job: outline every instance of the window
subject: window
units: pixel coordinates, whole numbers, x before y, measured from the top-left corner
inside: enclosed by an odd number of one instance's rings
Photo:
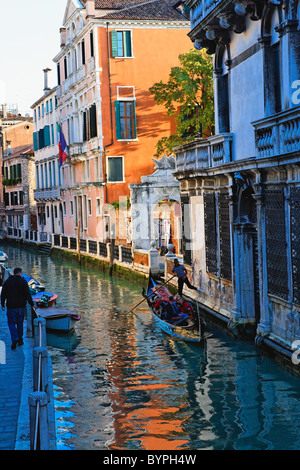
[[[280,45],[281,44],[277,43],[271,46],[272,61],[274,82],[274,99],[275,113],[279,113],[282,109],[281,100],[281,76],[280,53]]]
[[[36,170],[36,186],[38,190],[40,188],[39,177],[39,169],[37,165]]]
[[[58,62],[57,67],[57,80],[59,86],[61,84],[60,73],[60,65]]]
[[[96,216],[99,216],[97,217],[101,216],[101,202],[100,198],[97,198],[96,201]]]
[[[52,125],[51,123],[51,145],[54,145],[55,143],[54,127],[53,123]]]
[[[116,126],[116,138],[120,140],[121,139],[128,140],[136,138],[136,124],[135,105],[135,101],[116,101],[115,104]]]
[[[85,41],[83,40],[81,44],[82,61],[82,65],[86,64],[85,63]]]
[[[123,182],[124,180],[123,161],[123,157],[108,157],[107,160],[107,174],[108,182]]]
[[[65,79],[67,79],[68,75],[67,62],[67,58],[65,55],[64,60],[64,69]]]
[[[91,31],[90,34],[90,45],[91,57],[94,57],[94,44],[93,31]]]
[[[97,121],[96,110],[96,106],[94,103],[89,109],[89,116],[90,134],[90,138],[98,137],[97,136]]]
[[[131,33],[131,31],[112,31],[111,33],[112,51],[112,56],[115,57],[132,57]]]
[[[70,215],[73,216],[74,214],[73,202],[71,199],[70,204]]]
[[[99,180],[99,157],[95,157],[94,161],[95,167],[95,181],[98,182]]]
[[[52,161],[52,167],[53,183],[53,187],[56,187],[56,180],[55,167],[55,163],[56,162]]]
[[[91,216],[92,214],[92,208],[91,199],[88,199],[87,204],[88,202],[88,215]]]
[[[97,137],[98,133],[97,126],[97,113],[96,104],[93,104],[90,108],[82,113],[83,135],[83,142],[93,138]]]

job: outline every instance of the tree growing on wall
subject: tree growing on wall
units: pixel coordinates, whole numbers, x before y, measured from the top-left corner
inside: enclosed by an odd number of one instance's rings
[[[214,119],[213,80],[213,67],[211,57],[206,55],[204,51],[197,51],[194,49],[179,56],[180,66],[173,67],[170,72],[168,81],[164,83],[161,81],[154,84],[149,90],[157,104],[163,104],[167,112],[167,116],[174,117],[176,124],[176,131],[173,135],[162,137],[158,142],[156,146],[157,151],[155,156],[159,157],[163,154],[172,155],[174,147],[192,141],[200,137],[207,137],[213,133]]]

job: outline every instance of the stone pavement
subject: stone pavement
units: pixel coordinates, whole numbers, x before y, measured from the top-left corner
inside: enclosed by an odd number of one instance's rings
[[[26,343],[21,347],[17,347],[16,350],[11,350],[11,342],[9,330],[7,326],[7,321],[6,314],[0,307],[0,450],[14,450],[15,446],[17,433],[22,390],[23,374],[25,361],[24,346],[27,347]]]

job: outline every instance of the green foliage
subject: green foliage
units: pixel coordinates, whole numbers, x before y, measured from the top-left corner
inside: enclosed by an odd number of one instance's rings
[[[117,210],[124,210],[126,207],[129,210],[131,206],[131,202],[129,197],[127,197],[126,201],[122,200],[123,201],[115,201],[110,204]]]
[[[6,186],[14,186],[21,182],[23,180],[19,177],[17,178],[11,178],[9,179],[7,178],[3,180],[3,185]]]
[[[202,131],[205,136],[211,135],[213,131],[214,115],[213,86],[213,67],[211,57],[206,55],[205,52],[193,50],[179,56],[180,66],[172,68],[169,77],[168,82],[164,83],[161,81],[153,85],[149,90],[158,104],[162,104],[166,109],[168,117],[173,116],[176,121],[176,130],[175,134],[160,139],[157,144],[156,158],[165,153],[171,156],[174,147],[201,137]]]

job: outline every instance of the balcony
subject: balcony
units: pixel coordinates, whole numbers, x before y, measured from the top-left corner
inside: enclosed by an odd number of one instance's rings
[[[61,198],[61,188],[59,187],[54,187],[56,188],[35,189],[34,192],[34,198],[37,202],[42,201],[60,200]]]
[[[258,158],[262,158],[278,156],[300,151],[300,106],[257,121],[251,123],[254,127],[255,131],[256,152]]]
[[[63,83],[63,93],[66,93],[71,87],[75,85],[76,81],[76,75],[74,71],[73,73],[71,73]]]
[[[232,152],[231,148],[232,140],[232,134],[230,133],[213,136],[205,139],[200,139],[183,145],[179,147],[175,148],[176,158],[176,172],[199,170],[206,169],[219,166],[232,161]]]
[[[186,0],[186,4],[190,9],[191,32],[188,35],[195,44],[196,49],[206,48],[209,54],[214,54],[216,50],[216,44],[227,45],[230,41],[230,31],[240,34],[246,30],[246,16],[250,13],[250,19],[256,21],[262,17],[263,7],[263,2],[248,0],[241,0],[237,1],[229,0]]]
[[[72,163],[80,162],[85,160],[84,151],[84,144],[81,142],[74,142],[76,143],[72,143],[69,147],[69,162]]]

